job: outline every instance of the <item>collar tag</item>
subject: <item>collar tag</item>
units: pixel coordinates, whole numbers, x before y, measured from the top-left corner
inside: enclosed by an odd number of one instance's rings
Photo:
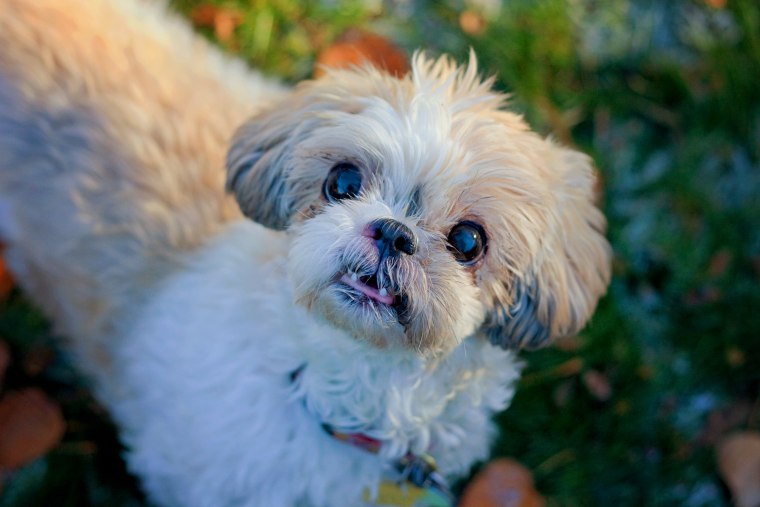
[[[369,491],[364,493],[364,502],[371,502],[378,506],[395,507],[454,507],[454,498],[448,488],[446,481],[437,471],[437,466],[434,459],[426,454],[418,455],[410,453],[393,463],[393,479],[389,478],[382,481],[378,490],[377,497],[373,498]],[[338,431],[324,423],[322,428],[335,439],[374,454],[379,452],[382,442],[366,435],[357,433],[345,433]]]
[[[370,502],[374,505],[385,507],[454,507],[453,499],[444,492],[434,489],[418,487],[410,483],[399,483],[388,480],[384,480],[379,486],[376,497],[372,497],[369,491],[365,491],[363,499],[366,502]]]

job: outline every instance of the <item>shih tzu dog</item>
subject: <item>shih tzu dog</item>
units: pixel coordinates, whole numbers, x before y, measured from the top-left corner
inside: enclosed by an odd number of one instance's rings
[[[473,463],[487,456],[494,429],[489,418],[509,404],[520,369],[513,350],[538,347],[581,330],[608,285],[610,249],[604,236],[605,222],[592,197],[594,174],[588,157],[533,134],[520,117],[503,109],[506,99],[478,76],[474,56],[465,67],[416,55],[409,75],[398,79],[371,68],[335,71],[289,90],[222,56],[155,4],[144,0],[5,0],[0,11],[0,228],[8,262],[25,290],[71,341],[70,351],[120,428],[129,469],[138,476],[152,503],[170,506],[268,506],[447,505],[446,479],[466,473]]]

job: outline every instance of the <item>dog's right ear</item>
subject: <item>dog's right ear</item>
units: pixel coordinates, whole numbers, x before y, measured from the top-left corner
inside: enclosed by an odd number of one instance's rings
[[[288,179],[291,168],[289,162],[293,148],[315,122],[303,116],[308,113],[295,106],[280,107],[260,113],[240,127],[234,135],[227,157],[227,190],[234,194],[243,213],[251,219],[269,228],[280,230],[288,228],[294,205],[288,191]]]

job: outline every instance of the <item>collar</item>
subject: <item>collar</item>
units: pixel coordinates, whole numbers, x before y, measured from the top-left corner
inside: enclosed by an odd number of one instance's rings
[[[442,475],[437,472],[437,466],[433,457],[427,454],[415,454],[408,451],[403,457],[392,462],[391,466],[376,493],[365,491],[363,501],[389,507],[453,507],[455,502],[454,497]],[[327,424],[321,423],[323,430],[337,440],[372,454],[378,454],[383,444],[382,441],[361,433],[344,433]],[[307,365],[303,365],[289,375],[291,382],[296,382]]]

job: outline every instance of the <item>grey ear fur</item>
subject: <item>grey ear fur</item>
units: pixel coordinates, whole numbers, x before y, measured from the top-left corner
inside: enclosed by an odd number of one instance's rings
[[[490,320],[485,323],[484,330],[491,343],[502,348],[511,350],[530,349],[537,349],[549,343],[551,336],[551,325],[542,323],[538,315],[538,288],[534,285],[526,286],[525,282],[517,282],[513,299],[513,304],[508,307],[498,306]],[[548,312],[549,323],[552,318],[552,305],[550,302]]]
[[[333,80],[324,78],[316,81],[306,81],[297,86],[292,93],[280,102],[259,113],[237,130],[233,138],[227,157],[227,190],[234,194],[243,213],[253,220],[269,228],[280,230],[288,228],[297,207],[297,200],[292,191],[293,154],[299,144],[311,135],[315,129],[329,121],[329,116],[334,113],[354,110],[361,95]],[[346,79],[354,74],[347,73],[342,77],[352,86],[359,86],[363,81],[356,79]]]
[[[287,190],[287,177],[288,173],[286,152],[288,135],[282,132],[272,139],[261,139],[264,126],[257,120],[252,120],[239,129],[235,135],[227,157],[227,191],[234,194],[243,213],[251,219],[271,229],[282,230],[289,226],[292,207]]]

